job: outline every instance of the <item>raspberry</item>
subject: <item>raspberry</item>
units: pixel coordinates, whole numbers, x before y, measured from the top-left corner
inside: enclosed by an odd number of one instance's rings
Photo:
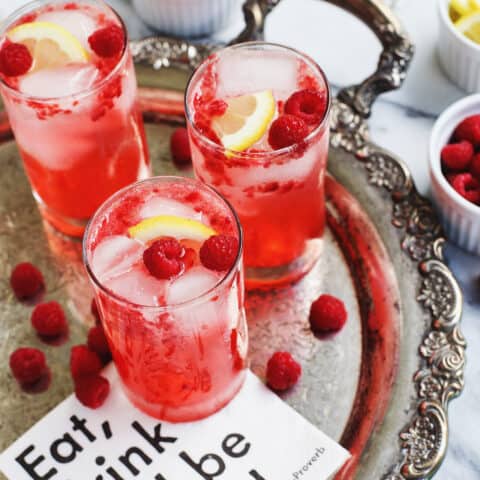
[[[31,263],[25,262],[17,265],[11,273],[10,283],[16,297],[20,300],[30,299],[44,289],[44,281],[42,273],[33,265]]]
[[[204,107],[204,113],[210,117],[223,115],[226,111],[228,107],[228,105],[224,100],[218,99],[214,99]]]
[[[480,154],[476,154],[473,158],[470,165],[470,172],[476,179],[480,181]]]
[[[341,300],[331,295],[325,294],[320,296],[313,302],[311,306],[309,319],[311,328],[315,333],[326,333],[339,331],[344,325],[347,319],[347,312],[344,304]]]
[[[31,384],[37,382],[47,371],[46,359],[43,352],[35,348],[29,348],[25,347],[23,348],[19,348],[10,355],[9,365],[12,372],[17,381],[22,384]]]
[[[476,147],[480,146],[480,115],[474,115],[466,118],[457,126],[454,132],[454,137],[457,141],[461,141],[465,140],[470,142]]]
[[[94,352],[98,354],[105,364],[111,359],[111,355],[109,345],[103,329],[101,326],[95,326],[90,329],[88,333],[88,337],[87,344],[89,349]]]
[[[459,143],[449,144],[446,145],[442,148],[441,155],[442,164],[446,169],[451,170],[462,171],[467,169],[471,161],[474,154],[474,150],[472,144],[469,142],[464,140]]]
[[[22,75],[27,73],[31,68],[33,61],[32,57],[28,49],[25,45],[16,43],[8,42],[3,45],[0,51],[0,71],[5,75],[9,77]]]
[[[70,365],[71,374],[74,380],[78,379],[85,376],[95,375],[99,373],[103,366],[99,356],[85,345],[78,345],[71,348]]]
[[[449,178],[450,183],[457,193],[458,193],[467,200],[471,202],[476,204],[480,204],[480,181],[475,178],[469,173],[460,173]]]
[[[78,379],[75,383],[75,393],[77,398],[84,406],[95,409],[101,406],[105,401],[110,391],[110,385],[107,379],[98,375],[93,375]]]
[[[122,52],[125,42],[125,35],[121,27],[117,25],[111,25],[100,29],[91,34],[88,39],[89,45],[96,54],[101,57],[113,57]]]
[[[306,122],[298,117],[291,115],[285,114],[280,116],[271,124],[268,136],[268,142],[273,149],[281,149],[299,143],[308,135],[309,131]]]
[[[306,89],[295,92],[291,95],[285,104],[284,109],[285,113],[288,114],[293,115],[300,118],[310,125],[318,125],[324,116],[327,106],[326,94],[313,89]]]
[[[286,390],[294,386],[297,382],[302,372],[301,365],[297,362],[295,360],[289,352],[275,352],[269,360],[267,364],[267,370],[266,375],[267,383],[273,390],[280,391]]]
[[[50,301],[52,302],[43,303],[36,306],[33,311],[31,317],[31,322],[33,327],[39,335],[47,337],[55,337],[67,332],[68,326],[64,312],[61,306],[56,301]]]
[[[175,164],[180,167],[190,164],[191,160],[191,152],[189,142],[187,129],[182,127],[183,128],[177,128],[173,133],[170,140],[170,147],[172,156]]]
[[[201,247],[199,253],[201,262],[206,268],[217,271],[225,271],[230,269],[233,265],[237,257],[239,248],[239,242],[236,237],[224,234],[212,236],[206,240]]]
[[[180,258],[184,252],[181,244],[175,238],[164,238],[154,242],[143,254],[143,260],[146,267],[151,274],[157,278],[162,279],[169,279],[179,274],[183,267],[183,263]]]

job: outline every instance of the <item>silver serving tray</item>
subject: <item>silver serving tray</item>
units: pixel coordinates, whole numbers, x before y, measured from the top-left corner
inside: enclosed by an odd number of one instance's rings
[[[252,369],[262,377],[266,360],[274,349],[288,349],[302,361],[305,370],[300,384],[284,398],[288,403],[351,451],[353,460],[337,475],[336,479],[398,480],[430,478],[439,467],[447,449],[448,429],[447,409],[449,401],[462,392],[465,342],[459,328],[462,298],[458,285],[443,261],[443,234],[430,202],[417,193],[405,163],[369,140],[366,119],[378,94],[401,86],[413,53],[412,46],[391,13],[377,0],[339,0],[330,2],[347,9],[369,24],[384,45],[377,71],[359,85],[342,90],[333,105],[327,190],[328,226],[322,259],[308,276],[293,287],[267,293],[251,292],[247,297]],[[93,320],[88,312],[92,294],[82,267],[80,245],[56,234],[42,224],[6,121],[0,121],[0,164],[2,169],[0,192],[0,452],[73,390],[68,371],[69,346],[85,341],[85,332]],[[182,93],[188,72],[219,45],[200,45],[174,39],[155,37],[132,43],[138,74],[154,173],[177,173],[171,162],[168,143],[173,124],[183,121]],[[48,287],[46,297],[62,302],[68,314],[71,327],[69,342],[61,346],[44,346],[28,325],[31,307],[20,304],[13,298],[8,283],[9,272],[16,263],[29,260],[35,263],[44,271]],[[54,379],[48,391],[34,396],[21,392],[8,371],[8,355],[19,345],[39,346],[46,351]],[[344,298],[350,314],[346,328],[334,337],[316,339],[310,332],[306,318],[310,302],[324,290]],[[261,38],[265,19],[278,1],[247,0],[244,6],[246,28],[233,42]]]

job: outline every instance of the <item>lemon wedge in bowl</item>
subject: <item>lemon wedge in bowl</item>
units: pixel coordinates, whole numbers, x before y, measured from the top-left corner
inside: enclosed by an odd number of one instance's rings
[[[83,63],[89,61],[89,55],[77,38],[65,28],[52,22],[39,21],[21,24],[7,32],[7,36],[11,42],[24,44],[28,49],[33,59],[32,71],[39,70],[46,68],[53,68],[65,65],[69,63]]]
[[[461,33],[474,42],[480,45],[480,11],[477,11],[466,16],[462,17],[456,23],[455,21],[455,26],[459,31]]]
[[[450,4],[450,8],[451,12],[455,15],[455,19],[459,19],[458,18],[469,14],[473,11],[471,3],[471,2],[475,0],[451,0]]]
[[[223,114],[212,119],[212,127],[226,149],[234,151],[241,152],[249,148],[262,138],[269,126],[275,114],[275,100],[272,91],[266,90],[257,93],[238,96],[224,99],[228,106],[226,110]]]
[[[188,239],[198,241],[203,241],[211,236],[216,234],[215,230],[196,220],[170,215],[161,215],[159,216],[151,217],[143,220],[134,226],[128,229],[130,237],[146,243],[152,240],[162,237],[173,237],[179,239]]]

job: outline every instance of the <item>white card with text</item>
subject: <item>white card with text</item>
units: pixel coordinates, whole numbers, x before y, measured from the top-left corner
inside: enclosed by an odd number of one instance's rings
[[[312,425],[269,390],[255,375],[249,372],[242,390],[229,405],[216,414],[197,422],[174,424],[160,421],[145,415],[131,405],[123,393],[115,370],[110,367],[106,373],[111,382],[111,392],[105,404],[97,410],[91,410],[82,406],[72,394],[7,449],[0,457],[0,469],[10,480],[290,480],[324,480],[332,476],[349,459],[350,453]]]

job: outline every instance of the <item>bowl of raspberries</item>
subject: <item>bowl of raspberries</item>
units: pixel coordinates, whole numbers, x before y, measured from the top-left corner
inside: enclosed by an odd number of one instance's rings
[[[480,255],[480,94],[475,94],[456,102],[443,112],[436,122],[433,128],[430,141],[430,171],[433,198],[448,237],[453,242],[472,253]]]

